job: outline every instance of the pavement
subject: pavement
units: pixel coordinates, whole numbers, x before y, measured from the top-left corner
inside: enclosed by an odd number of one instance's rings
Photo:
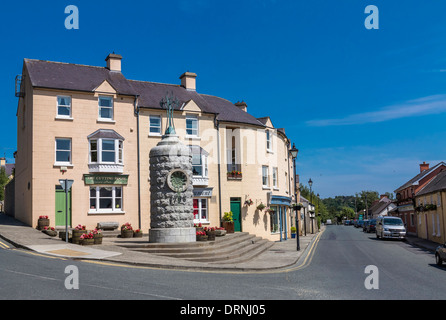
[[[143,238],[121,239],[114,237],[104,237],[102,245],[85,246],[67,243],[58,237],[51,237],[3,213],[0,213],[0,248],[13,248],[6,245],[5,241],[17,248],[28,250],[45,255],[67,259],[86,260],[108,263],[156,268],[229,272],[256,271],[275,271],[292,267],[296,265],[300,257],[306,255],[312,248],[311,244],[317,240],[325,228],[322,227],[321,232],[299,237],[301,251],[297,251],[297,239],[290,239],[276,242],[267,250],[249,261],[230,264],[223,264],[191,261],[183,259],[163,256],[145,252],[138,252],[119,245],[120,243],[133,244],[149,243],[147,234]]]

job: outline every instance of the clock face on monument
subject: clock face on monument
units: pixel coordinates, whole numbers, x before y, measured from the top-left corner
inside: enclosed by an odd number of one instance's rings
[[[170,171],[167,177],[167,182],[170,189],[178,193],[180,193],[186,191],[190,184],[190,180],[187,174],[183,170],[175,169],[171,171]]]

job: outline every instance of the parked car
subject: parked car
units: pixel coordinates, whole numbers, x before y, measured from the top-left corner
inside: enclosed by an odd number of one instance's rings
[[[364,222],[364,220],[358,220],[356,226],[358,228],[363,228]]]
[[[367,227],[370,221],[371,220],[364,220],[362,227],[363,228],[363,232],[366,232],[367,231]]]
[[[366,232],[368,233],[375,232],[376,230],[376,219],[373,219],[369,220],[369,221],[367,225]]]
[[[376,229],[376,238],[388,238],[401,239],[401,240],[405,239],[406,234],[406,230],[403,223],[402,219],[398,217],[393,217],[386,216],[377,218]]]
[[[440,266],[443,264],[443,261],[446,261],[446,242],[445,244],[438,246],[435,251],[435,260],[437,265]]]
[[[327,225],[331,225],[332,223],[331,219],[327,219],[325,224]]]
[[[346,226],[350,225],[350,220],[344,220],[344,225]]]

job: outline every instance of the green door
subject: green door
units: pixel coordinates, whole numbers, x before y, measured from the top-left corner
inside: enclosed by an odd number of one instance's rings
[[[230,204],[231,212],[233,213],[234,227],[234,231],[236,232],[240,232],[242,228],[241,225],[241,198],[231,198],[230,200]]]
[[[66,203],[65,205],[66,199],[65,192],[61,186],[57,185],[56,187],[55,204],[55,225],[58,226],[65,226],[66,218],[65,209],[66,211]],[[71,189],[68,193],[68,226],[72,227],[71,226]]]

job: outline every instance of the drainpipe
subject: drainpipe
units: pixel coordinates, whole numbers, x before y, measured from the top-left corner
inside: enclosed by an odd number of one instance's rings
[[[220,134],[219,127],[220,123],[217,119],[218,114],[215,114],[214,119],[214,127],[216,128],[217,132],[217,147],[218,167],[218,187],[219,207],[219,226],[221,226],[222,220],[222,211],[221,190],[221,173],[220,144]]]
[[[139,117],[139,113],[140,109],[137,102],[139,95],[135,95],[134,106],[134,111],[137,118],[137,161],[138,183],[138,226],[140,230],[141,228],[141,180],[140,159],[140,132]]]

